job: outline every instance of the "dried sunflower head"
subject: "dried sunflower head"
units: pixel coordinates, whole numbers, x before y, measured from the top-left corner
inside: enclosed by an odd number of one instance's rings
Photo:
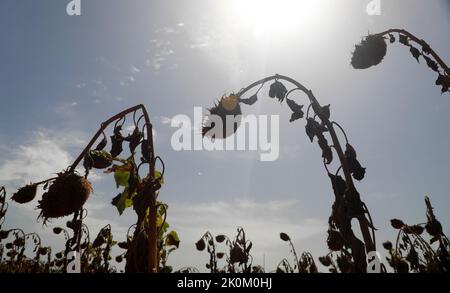
[[[209,136],[215,138],[225,138],[235,133],[236,132],[241,120],[240,117],[242,114],[239,97],[234,94],[229,95],[231,96],[226,96],[222,97],[219,101],[213,108],[209,109],[209,114],[202,128],[202,132],[203,136]],[[221,121],[222,127],[222,131],[219,129],[213,130],[217,124],[213,121],[217,119]],[[233,121],[233,125],[227,127],[227,116],[231,116]]]
[[[35,184],[31,184],[25,186],[21,188],[15,193],[14,192],[13,196],[10,198],[20,204],[26,203],[31,201],[35,198],[37,190],[37,185]]]
[[[327,244],[330,250],[334,251],[338,251],[342,249],[344,245],[344,240],[342,236],[338,231],[332,230],[328,230],[328,233]]]
[[[93,163],[93,167],[99,169],[104,169],[108,167],[112,164],[112,158],[111,154],[105,151],[102,151],[94,150],[89,153],[92,159]]]
[[[369,35],[363,39],[361,43],[355,46],[355,50],[352,57],[351,64],[355,69],[365,69],[379,64],[383,59],[386,54],[387,46],[383,36],[379,35]]]
[[[42,198],[39,202],[38,208],[42,210],[41,211],[39,216],[43,218],[44,222],[50,218],[56,218],[69,215],[78,210],[83,206],[92,191],[92,187],[89,181],[83,177],[71,172],[67,172],[58,174],[58,178],[53,181],[47,192],[43,194]]]

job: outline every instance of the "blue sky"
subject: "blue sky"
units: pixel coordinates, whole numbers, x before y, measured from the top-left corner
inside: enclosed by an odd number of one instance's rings
[[[450,140],[448,134],[450,97],[433,84],[437,77],[423,64],[417,64],[405,47],[397,44],[388,45],[388,54],[380,65],[363,71],[350,67],[351,50],[367,32],[379,32],[389,28],[404,28],[427,41],[444,60],[450,60],[450,2],[445,0],[425,1],[381,1],[381,16],[368,16],[365,12],[366,1],[314,1],[313,5],[297,4],[298,14],[287,11],[292,1],[268,2],[274,13],[290,13],[291,19],[272,18],[269,13],[230,1],[154,1],[82,0],[82,17],[68,17],[65,12],[67,1],[45,0],[33,1],[3,0],[0,6],[0,100],[0,185],[5,185],[10,193],[23,184],[45,178],[69,165],[103,120],[127,107],[142,103],[149,109],[156,132],[155,139],[157,152],[166,163],[166,183],[159,196],[170,205],[168,221],[181,236],[181,248],[169,260],[177,268],[191,264],[201,269],[208,259],[206,254],[195,251],[194,242],[205,232],[233,234],[237,226],[243,226],[254,243],[254,261],[261,265],[264,254],[268,270],[284,257],[290,257],[288,248],[279,238],[279,231],[290,234],[298,250],[311,251],[315,257],[326,253],[326,226],[333,198],[332,189],[321,162],[320,151],[304,134],[304,119],[289,124],[289,108],[264,97],[263,92],[254,108],[243,106],[244,114],[280,114],[280,158],[273,162],[260,162],[258,152],[174,152],[169,140],[176,129],[170,127],[170,118],[178,114],[192,116],[194,106],[208,107],[225,92],[236,91],[258,79],[276,73],[291,76],[312,90],[322,104],[331,104],[332,117],[343,126],[362,163],[367,169],[367,177],[356,186],[372,213],[377,229],[378,245],[395,235],[388,221],[395,217],[411,223],[424,222],[425,216],[423,196],[429,195],[439,217],[449,233],[450,181]],[[109,201],[117,194],[111,177],[98,171],[93,178],[95,192],[86,206],[91,210],[88,220],[94,232],[111,221],[118,238],[123,240],[123,232],[136,220],[131,210],[120,217]],[[38,214],[35,202],[23,206],[11,203],[6,225],[42,232],[49,244],[61,243],[35,220]]]

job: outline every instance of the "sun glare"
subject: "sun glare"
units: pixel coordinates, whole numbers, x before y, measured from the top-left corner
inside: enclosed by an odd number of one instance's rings
[[[236,16],[241,24],[248,29],[252,30],[255,35],[264,35],[272,33],[288,32],[294,30],[310,29],[315,26],[319,26],[323,24],[324,20],[327,16],[326,5],[323,5],[323,1],[319,0],[234,0],[233,3]]]

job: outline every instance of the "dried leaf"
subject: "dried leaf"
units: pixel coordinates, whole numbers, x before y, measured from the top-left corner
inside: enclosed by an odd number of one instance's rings
[[[430,68],[434,71],[438,72],[438,64],[433,60],[429,57],[425,55],[423,55],[421,56],[425,59],[428,66]]]
[[[133,132],[129,138],[129,144],[130,152],[133,153],[134,153],[134,151],[139,144],[143,136],[143,135],[139,129],[140,128],[136,127]]]
[[[409,46],[409,40],[407,36],[402,34],[400,34],[399,37],[399,41],[400,43],[405,45],[408,46]]]
[[[244,99],[240,98],[240,100],[239,101],[243,103],[248,105],[252,105],[256,102],[258,98],[257,99],[257,94],[252,95],[250,98]]]
[[[419,62],[419,58],[421,55],[420,51],[416,48],[412,46],[410,46],[410,51],[413,56],[417,61],[418,62]]]
[[[299,119],[303,118],[304,114],[303,112],[295,112],[291,114],[291,117],[289,121],[292,122]]]
[[[297,112],[302,112],[303,106],[304,105],[299,105],[294,101],[288,98],[286,98],[286,102],[289,107],[294,113]]]
[[[450,85],[450,77],[439,74],[438,78],[435,83],[437,84],[435,85],[441,85],[442,87],[441,92],[443,93],[449,91]]]
[[[389,34],[390,39],[390,43],[394,43],[396,39],[395,38],[393,34]]]
[[[307,121],[307,123],[305,127],[306,132],[312,143],[314,136],[315,136],[327,131],[328,131],[326,127],[320,124],[315,120],[312,118],[308,118]]]
[[[122,136],[119,136],[115,134],[116,135],[111,136],[111,141],[112,145],[110,153],[113,158],[117,157],[122,152],[123,148],[122,149],[123,140],[124,140]]]
[[[269,95],[271,98],[275,98],[275,97],[281,102],[283,101],[285,96],[287,92],[287,91],[286,87],[279,81],[277,80],[272,84],[271,85],[269,91]]]
[[[95,150],[99,151],[103,150],[106,146],[107,144],[107,140],[105,135],[103,138],[95,148]]]

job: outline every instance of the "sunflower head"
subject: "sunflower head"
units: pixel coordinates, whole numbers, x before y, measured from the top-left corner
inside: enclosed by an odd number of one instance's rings
[[[363,39],[361,43],[355,46],[355,50],[352,57],[351,64],[355,69],[365,69],[379,64],[383,59],[386,54],[387,46],[384,37],[380,35],[369,35]]]
[[[50,218],[57,218],[69,215],[80,209],[84,204],[92,191],[91,183],[83,177],[71,172],[67,172],[58,174],[58,178],[53,181],[47,192],[43,194],[42,198],[39,202],[38,208],[41,209],[40,216],[46,221]]]
[[[202,128],[202,132],[203,136],[209,136],[213,138],[225,138],[235,133],[240,123],[240,115],[242,115],[240,104],[240,100],[238,96],[234,94],[228,96],[224,96],[215,104],[213,108],[208,109],[209,113],[204,124]],[[222,129],[215,129],[216,124],[217,123],[213,121],[220,121],[222,125]],[[227,126],[227,116],[231,116],[229,117],[232,118],[232,125]]]
[[[35,184],[31,184],[25,186],[21,188],[15,193],[14,192],[13,196],[10,198],[20,204],[26,203],[31,201],[35,198],[37,190],[37,185]]]

